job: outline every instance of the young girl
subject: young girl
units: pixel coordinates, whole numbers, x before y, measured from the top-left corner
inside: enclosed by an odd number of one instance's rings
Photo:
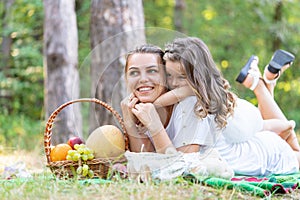
[[[168,89],[169,87],[170,91],[160,96],[154,103],[155,107],[160,107],[169,106],[177,103],[189,96],[195,95],[192,89],[189,85],[187,79],[186,73],[180,62],[176,62],[172,55],[167,50],[165,54],[164,58],[168,64],[166,65],[167,79]],[[243,104],[243,108],[244,107],[250,110],[249,111],[245,110],[241,113],[237,113],[234,115],[239,115],[239,123],[242,120],[250,124],[254,123],[253,127],[259,126],[258,131],[266,130],[275,132],[285,140],[286,140],[289,135],[291,130],[295,129],[295,122],[292,120],[288,121],[279,119],[269,119],[263,120],[260,113],[257,108],[248,102],[238,98],[239,104]],[[240,135],[234,135],[230,134],[231,130],[231,127],[226,127],[223,133],[228,136],[228,140],[236,142],[245,140],[255,132],[251,131],[247,131],[248,134],[243,137]],[[278,51],[276,51],[270,63],[274,63],[273,59],[278,59]],[[251,62],[249,61],[244,68],[250,68]],[[242,75],[240,75],[236,80],[240,80]],[[250,57],[258,60],[256,56]],[[249,113],[246,116],[244,112]],[[228,83],[226,87],[229,87]],[[259,124],[257,122],[259,118]],[[281,58],[284,59],[282,55]],[[279,52],[283,52],[282,50]],[[239,110],[235,111],[238,112]]]
[[[187,80],[197,99],[194,110],[200,121],[204,120],[209,116],[213,115],[215,124],[222,133],[214,145],[222,156],[234,170],[236,174],[253,175],[286,174],[298,172],[299,168],[300,155],[299,151],[293,150],[298,148],[297,144],[291,143],[289,144],[275,133],[270,131],[262,131],[264,122],[260,116],[264,116],[263,119],[275,119],[287,121],[279,107],[272,97],[263,81],[259,79],[255,87],[252,88],[262,109],[258,110],[251,104],[243,100],[236,97],[233,93],[229,91],[229,84],[222,76],[215,63],[208,48],[204,42],[198,38],[190,37],[176,39],[168,45],[165,54],[167,68],[171,68],[174,62],[179,63],[184,69]],[[248,70],[245,79],[242,83],[250,82],[252,76]],[[257,63],[254,58],[249,65],[254,68]],[[207,130],[202,130],[200,135]]]

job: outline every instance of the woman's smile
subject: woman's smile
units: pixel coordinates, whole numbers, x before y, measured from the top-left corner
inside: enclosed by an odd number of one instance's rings
[[[153,90],[154,87],[144,86],[140,86],[142,87],[137,88],[137,91],[141,93],[148,92],[152,90]]]

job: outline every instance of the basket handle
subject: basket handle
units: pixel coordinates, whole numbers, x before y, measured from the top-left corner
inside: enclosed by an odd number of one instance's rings
[[[52,133],[53,124],[56,117],[65,107],[74,103],[83,102],[93,102],[97,104],[99,104],[111,112],[117,119],[123,131],[125,143],[125,149],[128,150],[128,134],[127,134],[123,120],[119,113],[106,103],[98,99],[94,98],[84,98],[80,99],[72,100],[63,104],[56,109],[50,116],[46,124],[44,135],[44,148],[48,164],[50,161],[50,154],[51,150],[50,146]]]

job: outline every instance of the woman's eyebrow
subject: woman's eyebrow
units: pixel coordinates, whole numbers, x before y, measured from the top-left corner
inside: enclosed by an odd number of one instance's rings
[[[139,68],[135,66],[130,66],[129,65],[128,70],[133,70],[134,68],[134,70]]]
[[[151,64],[145,67],[147,69],[154,68],[158,68],[158,65],[154,64]],[[129,65],[128,70],[136,70],[141,68],[137,66],[132,65],[134,66],[130,66]]]
[[[150,68],[158,68],[158,65],[154,64],[152,64],[146,67],[147,68],[149,69]]]

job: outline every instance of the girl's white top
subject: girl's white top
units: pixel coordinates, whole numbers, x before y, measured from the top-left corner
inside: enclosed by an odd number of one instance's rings
[[[215,143],[217,130],[215,126],[214,117],[213,115],[209,115],[205,118],[201,120],[195,115],[194,110],[194,106],[197,100],[195,96],[191,96],[186,98],[180,102],[178,104],[174,105],[173,112],[166,130],[173,144],[176,148],[187,145],[192,144],[198,144],[204,146],[211,146]]]
[[[201,119],[194,114],[194,106],[196,102],[196,97],[192,96],[186,98],[174,106],[171,118],[166,130],[173,144],[176,148],[191,144],[196,144],[201,145],[200,149],[204,151],[211,147],[216,148],[222,158],[226,160],[230,167],[234,170],[236,174],[251,175],[286,174],[298,172],[299,165],[295,154],[289,145],[274,132],[266,131],[262,131],[263,124],[263,120],[258,109],[253,104],[239,98],[233,115],[228,120],[227,126],[222,130],[217,129],[214,119],[214,115],[209,115],[205,118]]]
[[[298,172],[299,166],[295,153],[293,151],[286,141],[279,137],[276,133],[268,131],[262,131],[263,120],[258,109],[250,103],[239,98],[233,116],[228,119],[228,124],[214,146],[219,150],[220,155],[224,158],[237,174],[250,175],[288,174]]]

